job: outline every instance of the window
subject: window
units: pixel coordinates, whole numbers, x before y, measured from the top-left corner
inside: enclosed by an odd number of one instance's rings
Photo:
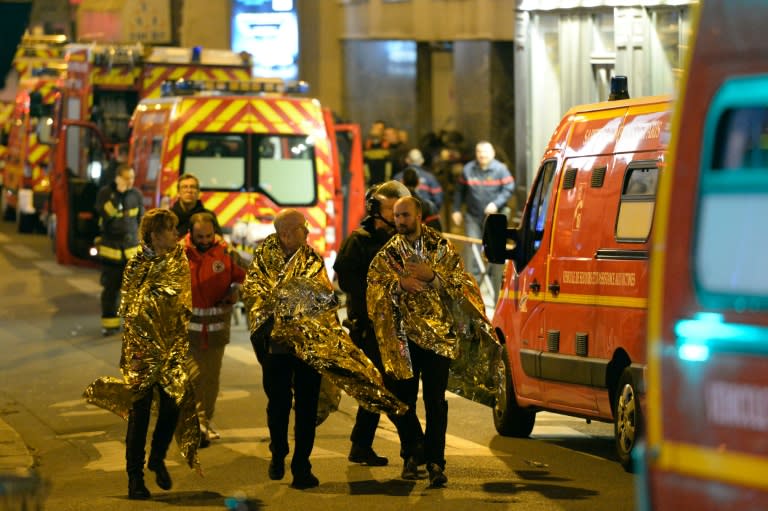
[[[768,250],[768,141],[768,76],[736,78],[725,83],[713,99],[704,126],[699,194],[695,223],[693,267],[698,296],[704,306],[742,310],[768,309],[768,273],[765,269],[765,254]]]
[[[161,166],[161,161],[162,137],[154,137],[152,141],[151,152],[149,156],[147,174],[146,180],[150,183],[155,183]]]
[[[225,190],[234,191],[245,190],[246,186],[245,157],[244,147],[245,141],[242,135],[211,133],[213,134],[190,134],[185,137],[183,152],[183,173],[189,173],[195,175],[200,181],[201,189]]]
[[[620,242],[632,242],[643,243],[647,241],[650,234],[655,206],[655,202],[658,178],[658,168],[655,162],[633,162],[628,166],[623,182],[615,233],[616,240]]]
[[[713,161],[713,169],[734,169],[751,168],[756,169],[768,167],[768,108],[762,107],[746,107],[726,110],[718,123],[716,140],[722,142],[716,146]]]
[[[314,145],[312,138],[305,135],[271,135],[236,133],[190,133],[185,136],[183,146],[181,172],[194,174],[200,181],[201,190],[222,191],[252,191],[265,194],[279,206],[310,206],[317,202],[316,190],[317,186]]]
[[[316,201],[316,182],[314,168],[314,147],[307,137],[295,136],[269,136],[262,139],[259,161],[258,188],[273,199],[277,204],[292,205],[310,205]]]
[[[519,272],[527,264],[540,247],[543,238],[546,225],[547,214],[557,161],[549,160],[544,163],[539,172],[531,195],[531,199],[527,210],[524,214],[524,222],[521,240],[522,248],[519,252],[520,260],[516,264]]]

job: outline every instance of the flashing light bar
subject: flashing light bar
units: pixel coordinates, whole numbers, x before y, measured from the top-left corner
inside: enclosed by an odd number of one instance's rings
[[[30,73],[32,77],[53,77],[57,78],[61,76],[66,70],[65,64],[64,67],[50,66],[45,66],[32,68]]]
[[[163,96],[203,94],[209,95],[222,94],[252,94],[256,93],[269,94],[298,93],[306,93],[309,89],[308,83],[303,81],[287,83],[279,78],[264,77],[248,80],[210,80],[194,81],[181,79],[174,81],[167,81],[162,84],[161,91]]]
[[[186,47],[153,47],[145,60],[150,63],[167,64],[190,64],[207,65],[230,66],[251,66],[251,55],[246,52],[241,52],[237,53],[229,50],[213,49],[209,49],[198,46],[190,48]]]
[[[691,319],[681,319],[674,325],[674,331],[677,338],[676,344],[678,357],[682,360],[689,361],[703,362],[707,360],[715,353],[736,353],[761,356],[768,356],[768,328],[759,325],[728,323],[720,313],[699,312]]]

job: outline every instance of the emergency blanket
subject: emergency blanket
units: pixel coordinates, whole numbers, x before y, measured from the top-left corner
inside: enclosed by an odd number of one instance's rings
[[[133,402],[152,391],[155,385],[159,385],[179,405],[180,415],[176,430],[176,440],[182,454],[191,468],[199,468],[197,453],[200,437],[200,432],[194,396],[189,376],[192,362],[189,356],[187,326],[191,313],[191,290],[189,265],[182,245],[178,244],[171,252],[158,257],[147,247],[129,261],[123,275],[120,314],[124,319],[124,328],[120,366],[123,378],[101,377],[88,386],[83,395],[89,403],[100,406],[127,420]]]
[[[453,360],[452,371],[462,370],[461,378],[475,385],[488,386],[488,375],[494,374],[500,346],[486,315],[480,291],[473,277],[464,270],[463,262],[449,241],[442,237],[439,232],[422,225],[422,235],[412,245],[403,235],[397,234],[386,243],[373,259],[368,272],[367,304],[369,317],[373,323],[386,373],[397,379],[407,379],[414,376],[408,345],[409,339],[421,347]],[[400,286],[400,277],[406,275],[405,262],[426,262],[435,273],[435,283],[420,293],[407,293]]]
[[[288,348],[291,353],[318,371],[324,379],[328,380],[358,401],[361,406],[373,412],[402,415],[408,408],[385,388],[380,372],[360,349],[356,346],[341,325],[337,314],[338,302],[326,272],[323,259],[307,245],[303,245],[286,261],[276,234],[270,234],[256,250],[242,289],[242,299],[248,312],[250,331],[257,337],[272,318],[274,322],[268,338]],[[333,403],[321,403],[319,409],[326,415],[335,408]],[[266,342],[266,338],[254,342]]]

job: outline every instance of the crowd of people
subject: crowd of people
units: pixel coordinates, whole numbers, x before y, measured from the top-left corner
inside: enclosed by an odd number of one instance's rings
[[[365,160],[368,171],[368,186],[374,187],[389,177],[404,183],[421,202],[423,214],[426,224],[437,230],[461,234],[472,240],[464,243],[462,252],[467,268],[480,285],[488,276],[495,296],[501,284],[502,268],[498,265],[482,263],[477,240],[481,239],[484,219],[489,214],[500,213],[510,217],[510,204],[515,188],[515,181],[506,164],[498,158],[493,144],[485,139],[475,145],[473,156],[468,155],[461,135],[455,132],[444,132],[423,137],[419,147],[409,147],[407,133],[389,126],[383,120],[377,120],[371,126],[365,142]]]
[[[396,131],[378,122],[365,148],[371,182],[366,198],[366,217],[343,243],[334,266],[340,289],[347,294],[347,319],[343,329],[337,313],[339,304],[322,259],[307,243],[307,219],[298,209],[283,209],[273,220],[274,232],[261,243],[248,266],[224,240],[215,214],[201,204],[199,181],[189,173],[178,178],[178,200],[169,208],[143,209],[140,192],[133,187],[133,169],[123,164],[98,195],[97,205],[102,233],[97,246],[103,263],[102,333],[107,336],[122,331],[121,379],[102,376],[85,390],[86,399],[127,419],[126,460],[129,499],[152,498],[144,480],[145,460],[159,487],[168,491],[173,485],[164,460],[175,430],[180,451],[191,468],[199,468],[198,451],[221,437],[212,424],[225,345],[229,342],[233,307],[241,299],[247,313],[255,355],[262,367],[271,457],[267,477],[280,481],[286,473],[289,413],[295,401],[294,446],[290,466],[293,488],[306,489],[320,484],[309,462],[327,394],[320,391],[324,381],[354,397],[359,405],[350,439],[349,462],[385,467],[390,461],[373,450],[375,434],[382,412],[394,423],[401,441],[402,479],[428,478],[432,488],[447,484],[445,452],[448,406],[445,396],[451,362],[459,356],[460,337],[473,334],[495,344],[473,267],[468,272],[460,254],[440,232],[444,193],[440,181],[427,169],[421,149],[411,148],[402,153],[403,167],[377,168],[370,158],[377,144],[391,156],[396,145],[406,147]],[[454,188],[451,220],[476,238],[484,215],[504,210],[515,184],[507,168],[495,158],[491,143],[479,142],[475,159],[465,165]],[[158,399],[159,411],[148,459],[145,452],[152,402]],[[415,412],[420,382],[426,413],[425,430]]]

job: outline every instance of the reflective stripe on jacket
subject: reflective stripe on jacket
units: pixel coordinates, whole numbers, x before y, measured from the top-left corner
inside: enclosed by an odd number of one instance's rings
[[[241,284],[245,277],[245,270],[236,264],[235,257],[226,243],[218,238],[210,248],[202,253],[191,241],[189,233],[184,240],[185,248],[190,266],[193,306],[191,319],[188,327],[191,341],[199,340],[205,346],[207,342],[229,343],[231,315],[233,308],[231,304],[223,302],[230,296],[231,284]]]
[[[112,184],[102,187],[98,194],[95,206],[95,210],[99,216],[99,225],[101,229],[100,241],[97,247],[98,255],[105,260],[116,262],[126,261],[136,255],[139,249],[138,230],[140,221],[144,211],[143,206],[143,197],[137,189],[131,188],[122,193],[117,191],[116,184]]]

